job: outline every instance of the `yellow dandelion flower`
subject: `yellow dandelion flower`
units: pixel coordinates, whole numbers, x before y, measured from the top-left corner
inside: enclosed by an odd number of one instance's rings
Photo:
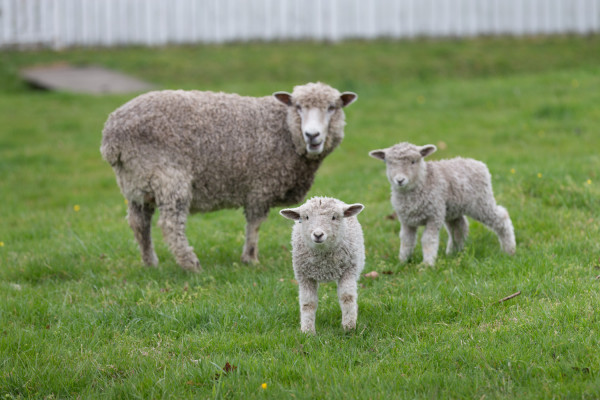
[[[424,104],[425,102],[425,97],[421,95],[420,94],[417,98],[418,105],[419,104]]]
[[[261,387],[263,388],[261,389],[267,389],[267,383],[262,383]]]
[[[124,204],[127,205],[128,205],[128,200],[126,199],[124,199]]]
[[[591,179],[589,179],[585,182],[589,185],[591,185],[592,182]]]
[[[73,209],[75,212],[79,212],[80,210],[80,205],[76,205],[78,204],[74,205]]]
[[[5,243],[4,245],[4,242],[0,241],[0,247],[4,247]]]
[[[515,174],[516,172],[517,171],[513,168],[511,168],[510,172],[511,174]]]
[[[537,176],[538,178],[542,178],[542,173],[538,173]]]

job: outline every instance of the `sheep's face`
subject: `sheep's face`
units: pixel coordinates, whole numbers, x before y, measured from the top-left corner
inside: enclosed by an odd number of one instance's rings
[[[370,151],[369,155],[374,158],[382,160],[386,163],[386,171],[387,177],[393,188],[400,190],[410,190],[416,186],[421,180],[425,171],[425,163],[424,158],[437,150],[434,145],[417,146],[407,143],[401,143],[387,149]]]
[[[286,218],[295,220],[298,225],[303,241],[310,247],[314,249],[324,249],[334,247],[344,235],[345,229],[345,218],[354,216],[361,212],[364,207],[362,204],[356,204],[348,205],[336,199],[316,197],[299,207],[294,209],[285,209],[280,211],[280,214]]]
[[[288,107],[288,125],[295,136],[294,140],[302,143],[302,147],[309,156],[318,156],[327,148],[327,144],[333,142],[329,138],[332,125],[338,130],[342,130],[344,123],[344,115],[342,109],[356,100],[357,94],[350,92],[341,93],[327,85],[320,83],[313,83],[295,87],[293,94],[278,92],[274,93],[274,97]]]

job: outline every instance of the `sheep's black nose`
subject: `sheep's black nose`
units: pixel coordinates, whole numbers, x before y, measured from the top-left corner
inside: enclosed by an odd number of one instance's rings
[[[313,234],[316,239],[320,239],[322,238],[324,234],[323,232],[318,232],[320,233],[313,233]]]
[[[396,179],[396,183],[399,185],[402,185],[404,183],[405,179],[403,178],[401,179]]]
[[[320,134],[319,132],[309,133],[310,132],[305,132],[306,137],[312,141],[313,139],[317,138]]]

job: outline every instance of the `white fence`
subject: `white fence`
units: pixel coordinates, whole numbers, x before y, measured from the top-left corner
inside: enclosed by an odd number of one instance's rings
[[[43,46],[57,48],[72,46],[161,45],[172,43],[214,43],[255,40],[290,40],[305,39],[334,41],[349,38],[403,38],[419,36],[433,36],[516,35],[573,33],[580,34],[600,32],[600,0],[0,0],[0,47],[15,46]]]

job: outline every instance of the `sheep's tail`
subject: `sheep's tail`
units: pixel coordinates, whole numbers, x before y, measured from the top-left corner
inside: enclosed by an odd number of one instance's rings
[[[100,149],[103,159],[109,163],[113,167],[117,166],[121,164],[121,150],[118,142],[113,139],[113,141],[106,137],[110,135],[105,130],[103,137],[102,143]]]

